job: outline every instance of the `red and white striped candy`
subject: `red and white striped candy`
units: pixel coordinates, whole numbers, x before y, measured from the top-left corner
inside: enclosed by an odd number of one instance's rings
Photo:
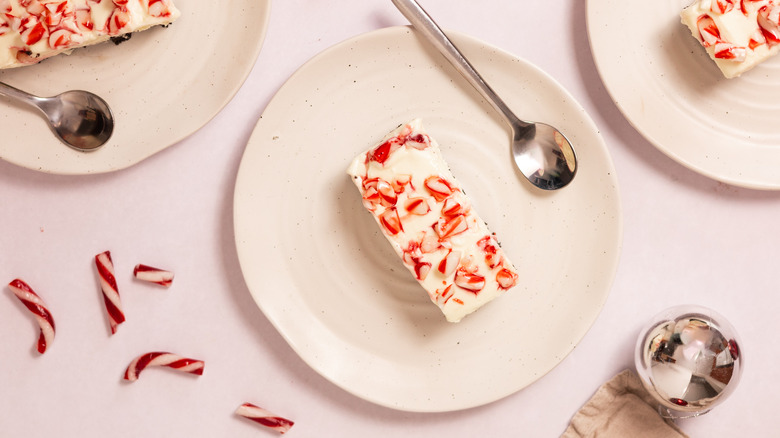
[[[238,415],[246,418],[264,426],[277,431],[281,434],[283,434],[288,431],[294,424],[294,422],[272,413],[251,403],[244,403],[236,409],[235,413]]]
[[[110,251],[106,251],[95,256],[95,261],[106,308],[112,334],[116,333],[117,326],[121,323],[125,321],[125,316],[122,310],[121,302],[115,277],[113,263],[111,257]]]
[[[178,355],[166,352],[149,352],[134,359],[129,365],[125,372],[124,377],[125,380],[136,381],[141,372],[147,367],[152,366],[161,366],[196,375],[202,375],[204,368],[204,362],[202,361],[183,357]]]
[[[714,0],[711,4],[711,11],[717,13],[724,14],[734,9],[735,5],[735,0]]]
[[[170,287],[172,283],[174,276],[172,272],[149,266],[143,264],[139,264],[135,266],[133,273],[136,279],[158,284],[165,287]]]
[[[55,324],[51,314],[43,300],[34,292],[30,286],[20,279],[15,279],[8,284],[10,289],[21,302],[32,312],[40,327],[40,335],[38,341],[37,349],[39,353],[43,354],[54,339],[55,333]]]

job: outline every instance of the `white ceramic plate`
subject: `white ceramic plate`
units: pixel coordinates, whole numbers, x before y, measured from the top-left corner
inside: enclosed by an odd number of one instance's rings
[[[609,93],[629,122],[649,141],[669,156],[689,168],[714,179],[734,185],[759,189],[780,189],[780,131],[777,124],[780,119],[780,57],[776,57],[737,78],[726,80],[687,28],[680,23],[679,12],[693,0],[669,0],[630,2],[618,0],[587,0],[587,20],[589,37],[597,68]]]
[[[237,0],[221,1],[218,9],[211,0],[175,0],[183,15],[168,28],[155,28],[133,35],[131,39],[116,46],[110,42],[74,51],[70,56],[62,55],[46,60],[38,65],[0,71],[0,80],[16,87],[41,96],[50,96],[69,89],[86,89],[103,97],[112,108],[115,118],[115,132],[107,144],[97,151],[81,153],[64,146],[50,132],[43,118],[32,110],[0,97],[0,124],[3,138],[0,142],[0,158],[31,169],[60,174],[83,174],[109,172],[130,166],[190,135],[209,121],[226,105],[246,79],[258,56],[265,34],[270,12],[270,0]]]
[[[319,373],[350,392],[378,404],[409,411],[448,411],[482,405],[513,393],[544,375],[571,351],[597,317],[611,287],[620,246],[621,218],[613,164],[595,126],[581,107],[549,77],[529,63],[466,36],[453,34],[454,40],[497,91],[520,114],[560,126],[577,146],[581,167],[572,185],[556,193],[538,191],[519,179],[509,159],[509,131],[462,78],[407,27],[395,27],[369,33],[337,45],[314,58],[294,74],[271,101],[249,141],[238,173],[234,204],[236,240],[241,267],[251,293],[262,310],[300,356]],[[521,285],[457,324],[449,323],[403,266],[364,207],[346,169],[352,159],[398,125],[418,116],[441,145],[444,157],[519,271]]]

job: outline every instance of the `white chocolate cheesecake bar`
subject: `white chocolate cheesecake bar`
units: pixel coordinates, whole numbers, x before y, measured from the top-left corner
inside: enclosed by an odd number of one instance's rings
[[[780,0],[700,0],[685,8],[681,13],[682,23],[688,26],[692,34],[701,44],[720,69],[726,78],[736,77],[749,70],[780,51]]]
[[[438,144],[422,128],[421,121],[417,119],[394,130],[378,144],[355,158],[348,170],[362,196],[364,205],[373,215],[383,233],[405,265],[427,292],[430,298],[441,310],[449,322],[457,322],[514,286],[518,280],[517,271],[505,255],[483,221],[476,213],[442,157]]]
[[[176,8],[171,0],[0,0],[0,69],[11,68],[37,63],[46,58],[62,53],[68,53],[76,48],[101,43],[113,37],[117,37],[144,30],[152,26],[169,24],[180,16],[180,11]]]

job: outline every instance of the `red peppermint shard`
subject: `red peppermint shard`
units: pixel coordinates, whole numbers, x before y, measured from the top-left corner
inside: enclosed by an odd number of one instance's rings
[[[204,361],[193,359],[166,352],[149,352],[137,357],[130,363],[125,372],[124,379],[130,381],[136,381],[143,370],[148,367],[153,366],[167,367],[179,371],[196,375],[202,375],[204,368]]]
[[[171,286],[174,276],[172,272],[149,266],[143,264],[139,264],[135,266],[133,273],[135,278],[160,285],[166,287],[166,288]]]
[[[125,316],[122,310],[121,302],[115,277],[113,263],[111,257],[110,251],[106,251],[95,256],[95,261],[98,274],[111,329],[112,334],[116,333],[117,326],[125,321]]]
[[[45,303],[29,285],[20,279],[15,279],[8,284],[10,289],[14,294],[34,316],[40,327],[40,335],[38,341],[37,349],[39,353],[43,354],[54,339],[55,333],[55,324],[52,316]]]
[[[244,403],[236,409],[235,413],[238,415],[248,419],[268,428],[275,430],[281,434],[287,433],[294,424],[294,422],[285,418],[281,417],[251,403]]]

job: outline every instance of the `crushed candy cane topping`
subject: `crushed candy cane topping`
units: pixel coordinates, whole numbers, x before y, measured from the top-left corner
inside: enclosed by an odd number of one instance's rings
[[[355,158],[348,170],[362,196],[363,205],[374,217],[384,234],[408,269],[428,293],[431,300],[438,305],[448,321],[456,322],[516,285],[518,280],[517,272],[481,219],[474,210],[469,199],[451,173],[435,140],[423,130],[421,121],[417,119],[394,130],[375,146]]]
[[[736,77],[749,70],[767,59],[780,52],[780,0],[699,0],[684,9],[681,13],[682,23],[688,26],[693,36],[698,40],[726,78]]]
[[[111,38],[147,29],[153,26],[170,24],[180,16],[180,12],[174,5],[172,0],[0,0],[0,69],[18,67],[36,63],[46,58],[62,53],[68,53],[75,48],[101,43]]]

